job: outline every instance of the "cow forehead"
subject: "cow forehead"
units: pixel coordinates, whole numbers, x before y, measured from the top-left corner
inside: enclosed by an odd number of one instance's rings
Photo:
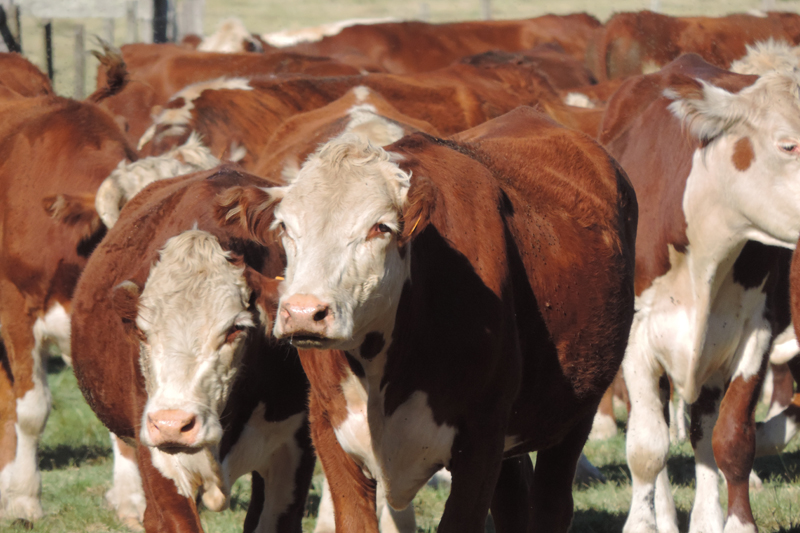
[[[143,331],[153,331],[174,324],[176,320],[183,323],[192,322],[198,317],[224,324],[234,319],[247,305],[250,292],[243,275],[244,268],[230,263],[228,254],[222,249],[215,237],[204,231],[190,230],[169,239],[162,250],[159,261],[152,268],[141,297],[137,322]]]
[[[403,205],[410,182],[410,176],[401,170],[386,151],[352,134],[347,134],[326,144],[316,153],[312,155],[286,190],[286,194],[276,210],[276,217],[292,217],[302,220],[325,219],[327,224],[332,216],[338,222],[344,223],[363,218],[368,224],[372,217],[399,210]]]

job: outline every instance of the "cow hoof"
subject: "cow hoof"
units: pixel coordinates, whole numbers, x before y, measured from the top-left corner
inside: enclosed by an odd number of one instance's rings
[[[29,520],[20,518],[13,521],[12,523],[12,527],[21,528],[27,530],[32,530],[34,527],[34,523]]]
[[[29,529],[27,524],[31,524],[44,516],[40,501],[36,498],[25,496],[20,496],[3,502],[3,510],[0,514],[0,517],[4,517],[8,520],[13,520],[13,523]]]
[[[754,523],[742,523],[736,515],[731,515],[726,522],[724,528],[723,533],[757,533],[757,529]]]
[[[125,527],[132,531],[145,531],[142,524],[146,505],[143,494],[129,494],[128,497],[120,496],[121,491],[111,488],[105,495],[106,500],[115,511],[118,519]]]

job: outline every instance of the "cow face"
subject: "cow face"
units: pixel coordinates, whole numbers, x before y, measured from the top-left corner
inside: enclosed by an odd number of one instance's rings
[[[389,153],[353,135],[345,135],[328,143],[309,159],[289,186],[269,191],[281,200],[275,210],[273,228],[278,230],[286,252],[287,266],[274,332],[276,338],[288,337],[296,346],[305,348],[350,349],[357,347],[370,331],[390,329],[403,284],[409,275],[408,258],[402,248],[405,206],[411,178],[392,161]]]
[[[145,445],[162,449],[187,450],[217,445],[223,435],[219,418],[229,395],[243,350],[246,330],[254,326],[253,318],[248,309],[251,292],[247,285],[243,266],[233,265],[212,234],[192,229],[168,240],[161,253],[159,262],[153,266],[139,300],[136,324],[143,334],[140,362],[148,396],[143,415],[140,438]]]
[[[670,109],[706,146],[696,153],[688,186],[694,188],[691,198],[705,205],[684,206],[687,212],[694,211],[707,219],[717,217],[716,224],[722,223],[743,237],[769,244],[794,248],[800,228],[800,72],[796,71],[771,72],[761,77],[752,85],[735,94],[709,84],[700,82],[665,91],[666,96],[673,99]],[[711,207],[717,202],[724,202],[725,212]]]

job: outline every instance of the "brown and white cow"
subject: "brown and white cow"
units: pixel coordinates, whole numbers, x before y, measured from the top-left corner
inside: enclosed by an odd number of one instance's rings
[[[626,452],[633,479],[632,503],[625,532],[678,531],[665,465],[670,442],[658,385],[662,374],[667,373],[677,393],[693,405],[690,438],[695,451],[697,486],[689,531],[724,531],[729,532],[756,531],[747,488],[756,445],[753,412],[767,363],[766,355],[774,332],[767,307],[767,293],[775,281],[782,247],[793,248],[800,231],[800,87],[800,75],[792,71],[770,73],[760,78],[736,74],[713,67],[695,55],[684,55],[657,73],[627,81],[610,101],[599,139],[622,164],[634,184],[641,209],[637,239],[636,270],[637,310],[623,367],[631,403]],[[719,502],[717,467],[724,473],[728,487],[728,518],[724,521]]]
[[[110,116],[91,102],[107,92],[101,90],[90,97],[90,102],[79,102],[54,96],[44,96],[0,102],[0,149],[3,154],[0,175],[0,317],[4,348],[0,376],[0,512],[7,519],[35,520],[43,515],[40,500],[41,486],[37,457],[37,445],[49,413],[51,400],[45,374],[48,346],[53,342],[69,359],[69,317],[72,292],[89,254],[105,233],[105,228],[92,208],[96,189],[121,160],[135,160],[137,156]]]
[[[633,247],[637,206],[627,179],[613,160],[587,136],[560,127],[533,110],[522,108],[447,141],[415,133],[382,150],[349,135],[337,138],[312,155],[289,186],[248,192],[221,205],[219,216],[233,223],[246,223],[255,241],[266,242],[279,232],[288,258],[275,334],[298,345],[311,386],[312,437],[329,480],[339,529],[347,531],[378,531],[374,516],[374,479],[385,488],[388,503],[397,510],[406,507],[422,485],[443,465],[452,472],[452,486],[439,531],[481,532],[490,506],[498,531],[521,531],[531,524],[548,531],[567,531],[572,517],[571,480],[598,403],[621,361],[633,312]],[[367,454],[352,433],[366,417],[372,446]],[[303,348],[346,350],[339,360]],[[539,449],[536,472],[532,471],[527,451]]]
[[[109,429],[135,447],[146,500],[144,523],[146,531],[202,531],[194,499],[199,496],[211,510],[225,509],[231,484],[240,476],[253,471],[253,495],[245,522],[245,531],[299,532],[314,463],[306,418],[307,381],[293,349],[270,340],[269,331],[277,297],[275,276],[283,270],[282,252],[278,245],[258,246],[244,241],[215,222],[209,207],[217,195],[233,187],[268,185],[264,180],[227,167],[155,183],[132,199],[89,261],[73,297],[72,350],[76,378],[90,406]]]

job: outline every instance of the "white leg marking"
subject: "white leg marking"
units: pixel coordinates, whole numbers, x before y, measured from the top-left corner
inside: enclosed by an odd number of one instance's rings
[[[325,476],[323,483],[320,505],[318,511],[317,521],[313,533],[335,533],[335,526],[334,511],[332,499],[330,492],[330,487],[326,477]]]
[[[670,487],[666,467],[659,474],[656,479],[655,498],[655,502],[656,520],[659,533],[678,533],[677,522],[677,514]]]
[[[113,477],[113,486],[105,495],[107,501],[115,510],[119,519],[130,529],[137,531],[143,531],[142,523],[146,506],[146,502],[142,486],[142,482],[137,463],[122,455],[118,443],[117,436],[110,434],[114,456]]]
[[[382,485],[379,481],[376,494],[377,513],[379,521],[379,529],[381,533],[414,533],[417,531],[413,504],[409,504],[404,510],[394,510],[391,506],[387,504],[386,495]]]

